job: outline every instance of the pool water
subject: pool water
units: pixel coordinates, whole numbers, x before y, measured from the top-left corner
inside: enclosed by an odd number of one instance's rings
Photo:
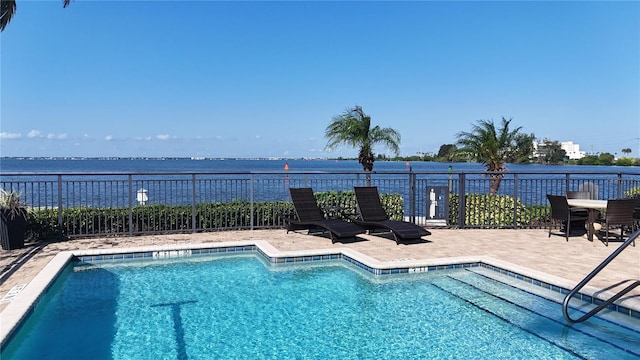
[[[639,328],[619,325],[597,318],[571,326],[565,325],[559,304],[490,279],[472,268],[393,276],[372,276],[342,261],[324,261],[298,265],[273,265],[266,263],[256,254],[234,256],[207,256],[176,260],[154,260],[88,264],[76,263],[65,271],[3,351],[1,359],[291,359],[409,359],[413,358],[488,359],[637,359],[640,355]]]

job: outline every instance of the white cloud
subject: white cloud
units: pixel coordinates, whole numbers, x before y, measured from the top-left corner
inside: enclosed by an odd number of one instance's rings
[[[31,138],[42,137],[42,135],[40,131],[36,130],[31,130],[27,135],[27,137]]]
[[[171,136],[164,134],[159,134],[161,135],[156,135],[156,138],[159,140],[167,140],[171,139]]]
[[[19,133],[14,133],[0,132],[0,139],[16,139],[21,138],[21,134]]]
[[[114,138],[110,135],[107,135],[105,138],[106,141],[110,141]]]
[[[56,134],[50,133],[47,135],[47,139],[54,140],[63,140],[67,138],[67,134]]]

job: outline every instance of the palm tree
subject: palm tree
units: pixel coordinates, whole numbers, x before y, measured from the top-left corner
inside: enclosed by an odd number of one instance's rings
[[[400,134],[395,130],[391,128],[380,128],[379,126],[371,127],[371,120],[370,116],[364,113],[361,106],[356,106],[352,108],[347,108],[345,112],[332,118],[332,122],[326,128],[325,136],[328,140],[326,147],[327,150],[332,150],[341,145],[348,145],[354,147],[359,147],[358,162],[363,165],[363,169],[367,174],[367,185],[370,185],[370,172],[372,171],[375,158],[373,151],[373,146],[377,144],[381,143],[388,147],[396,156],[399,154]]]
[[[629,155],[632,151],[632,149],[630,148],[624,148],[620,151],[626,155]]]
[[[510,161],[518,157],[519,153],[518,145],[520,126],[510,131],[509,126],[513,118],[506,120],[503,116],[502,121],[502,128],[496,129],[493,121],[479,120],[473,127],[471,132],[461,132],[456,135],[458,139],[457,143],[460,147],[458,151],[466,155],[472,159],[480,162],[487,166],[487,171],[491,172],[490,189],[490,194],[495,194],[499,189],[501,180],[504,176],[504,172],[507,170],[505,164]]]
[[[0,31],[4,31],[4,30],[11,20],[15,13],[17,8],[16,1],[14,0],[0,0]],[[72,0],[63,0],[63,7],[65,8],[69,5]]]

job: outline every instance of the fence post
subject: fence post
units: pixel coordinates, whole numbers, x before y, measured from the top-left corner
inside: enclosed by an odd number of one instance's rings
[[[617,175],[617,198],[621,199],[622,197],[623,199],[622,182],[622,175],[623,174],[619,173]]]
[[[568,173],[566,173],[565,188],[565,195],[569,190],[570,192],[570,174]],[[557,194],[555,195],[560,195],[558,194]]]
[[[416,175],[410,169],[409,178],[409,185],[410,189],[409,196],[410,197],[409,212],[410,221],[414,223],[416,222]]]
[[[514,181],[513,190],[514,194],[513,195],[514,200],[513,217],[514,217],[513,224],[513,229],[517,229],[519,227],[517,226],[518,220],[518,208],[517,204],[518,194],[518,174],[514,174]]]
[[[192,175],[192,228],[192,233],[195,233],[197,228],[196,219],[196,176],[194,172]]]
[[[250,229],[254,231],[254,220],[255,222],[254,215],[254,174],[251,174],[250,179]]]
[[[63,241],[63,211],[62,190],[62,175],[58,175],[57,177],[58,181],[58,227],[59,239]]]
[[[458,225],[461,229],[465,227],[465,211],[466,207],[465,188],[465,179],[466,177],[464,173],[460,173],[458,179],[459,184],[458,185],[458,197],[459,201],[458,206]]]
[[[133,207],[133,191],[132,176],[130,173],[128,176],[128,183],[129,195],[128,193],[129,201],[129,214],[128,212],[129,220],[129,229],[128,231],[130,236],[134,235],[133,234],[133,213],[132,215]]]

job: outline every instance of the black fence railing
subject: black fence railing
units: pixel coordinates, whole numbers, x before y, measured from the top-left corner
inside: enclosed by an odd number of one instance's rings
[[[0,187],[6,190],[18,191],[28,208],[56,212],[59,234],[68,237],[145,234],[155,232],[192,232],[234,229],[277,228],[285,226],[279,214],[291,211],[288,189],[292,187],[312,187],[314,192],[349,191],[355,186],[376,185],[381,193],[399,193],[403,200],[403,212],[406,219],[422,226],[447,226],[463,228],[535,228],[548,226],[548,203],[545,194],[564,194],[568,191],[589,191],[595,199],[623,198],[633,189],[640,188],[640,171],[606,173],[566,173],[508,172],[504,174],[496,197],[488,200],[490,173],[484,172],[372,172],[369,178],[364,172],[220,172],[72,173],[58,174],[6,173],[0,174]]]

